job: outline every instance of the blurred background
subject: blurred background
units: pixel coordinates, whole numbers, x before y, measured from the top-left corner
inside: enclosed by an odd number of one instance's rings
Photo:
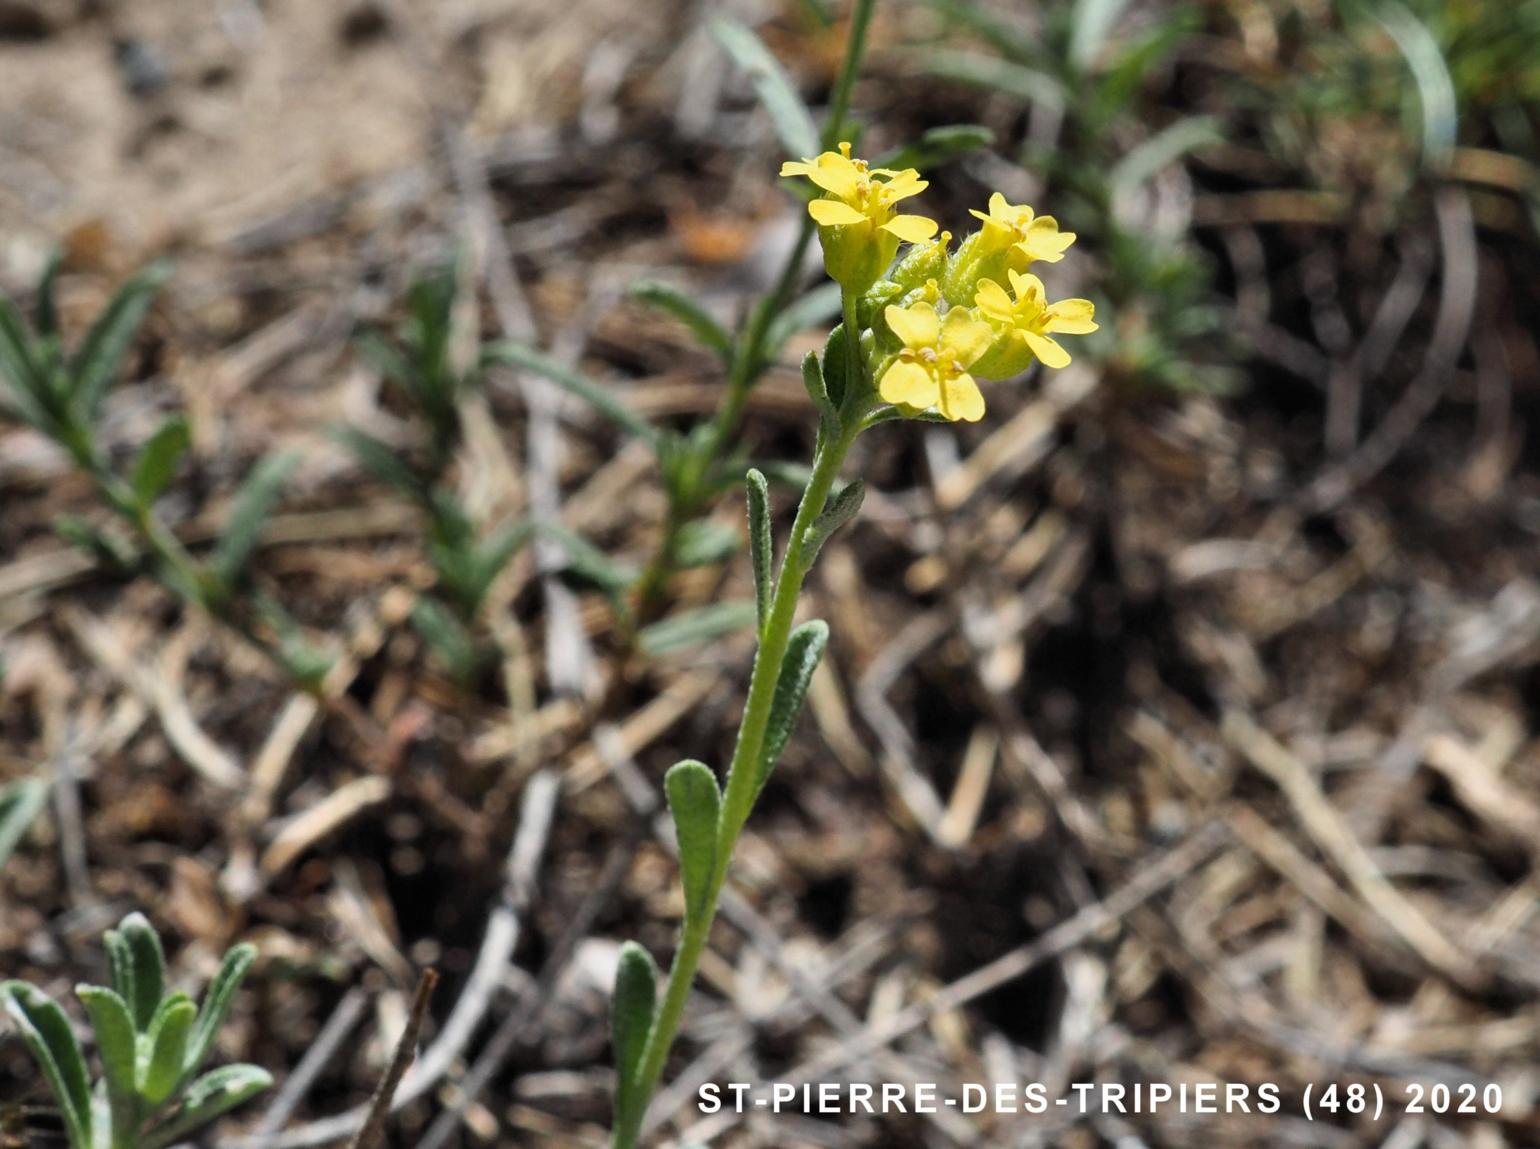
[[[1051,297],[1090,296],[1102,327],[1065,371],[992,388],[979,426],[885,426],[857,446],[868,509],[824,554],[807,605],[835,631],[803,722],[740,850],[736,890],[658,1108],[662,1138],[736,1146],[1471,1146],[1539,1145],[1540,954],[1540,469],[1528,432],[1540,394],[1540,10],[1536,0],[880,0],[852,110],[872,156],[954,123],[980,125],[991,142],[929,166],[923,210],[960,235],[993,189],[1054,215],[1079,243],[1044,275]],[[409,451],[408,418],[353,339],[399,318],[408,283],[462,253],[471,328],[532,341],[664,424],[711,411],[722,371],[684,329],[626,294],[644,276],[688,288],[729,325],[775,280],[803,211],[776,183],[782,148],[751,84],[706,26],[721,11],[755,29],[816,113],[828,99],[850,27],[840,0],[566,0],[0,0],[0,288],[21,299],[58,249],[64,329],[78,332],[128,273],[159,256],[176,267],[103,414],[106,450],[129,458],[170,411],[187,413],[193,447],[160,511],[191,548],[209,540],[256,460],[282,447],[303,453],[253,570],[310,633],[346,652],[325,708],[173,595],[61,539],[60,522],[104,519],[91,488],[43,436],[0,421],[0,781],[45,775],[51,798],[0,873],[0,971],[63,992],[99,975],[101,930],[135,907],[155,918],[190,984],[239,936],[263,950],[222,1051],[289,1076],[322,1031],[353,1036],[273,1113],[268,1146],[322,1143],[328,1118],[368,1099],[422,965],[443,973],[428,1041],[443,1056],[392,1134],[397,1145],[601,1146],[608,1109],[607,991],[622,938],[668,955],[680,909],[672,859],[648,828],[661,772],[681,755],[725,762],[753,645],[746,632],[621,661],[605,581],[517,556],[485,615],[496,667],[469,687],[408,621],[435,578],[417,514],[323,431],[344,422]],[[479,522],[540,507],[616,563],[644,562],[664,507],[647,451],[561,394],[495,370],[453,476]],[[1282,1114],[704,1118],[692,1102],[695,1082],[793,1079],[825,1080],[1277,1082]],[[795,365],[826,331],[811,320],[752,394],[743,437],[753,459],[806,460],[813,422]],[[1310,1083],[1473,1087],[1476,1113],[1298,1116]],[[681,572],[669,594],[681,610],[748,593],[742,555]],[[0,1103],[39,1099],[21,1044],[0,1036]],[[740,529],[735,494],[712,520]]]

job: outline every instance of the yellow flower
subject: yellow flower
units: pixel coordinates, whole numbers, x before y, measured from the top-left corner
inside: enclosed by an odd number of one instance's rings
[[[1053,334],[1086,334],[1099,329],[1094,320],[1094,305],[1088,300],[1077,298],[1048,304],[1043,284],[1037,276],[1009,271],[1014,299],[995,281],[981,283],[975,301],[979,312],[995,326],[996,334],[993,345],[977,364],[978,372],[983,376],[1004,378],[1024,370],[1034,355],[1048,367],[1057,368],[1070,364],[1070,356],[1058,342],[1049,337]]]
[[[1018,271],[1034,261],[1058,262],[1076,238],[1075,233],[1059,231],[1057,222],[1052,216],[1036,216],[1031,206],[1010,204],[1001,193],[995,192],[990,197],[988,214],[970,208],[970,214],[982,221],[986,247],[996,250],[1010,248]]]
[[[937,232],[936,222],[924,216],[898,213],[894,205],[923,191],[929,185],[916,170],[870,169],[864,161],[850,157],[851,144],[841,142],[838,152],[825,152],[815,158],[783,163],[781,177],[807,177],[826,194],[808,204],[808,212],[818,225],[828,274],[851,291],[863,291],[878,279],[892,261],[900,241],[916,243],[928,240]]]
[[[986,351],[995,335],[990,326],[958,308],[948,312],[943,320],[929,303],[918,302],[907,308],[888,306],[884,313],[888,327],[904,345],[879,381],[879,391],[883,400],[905,409],[924,410],[935,406],[947,420],[979,421],[985,411],[984,399],[968,368]]]

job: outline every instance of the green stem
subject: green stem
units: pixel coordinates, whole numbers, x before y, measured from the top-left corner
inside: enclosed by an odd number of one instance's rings
[[[799,506],[756,657],[722,805],[718,834],[717,862],[705,907],[699,915],[686,918],[662,1002],[656,1014],[638,1073],[638,1103],[613,1134],[612,1149],[635,1149],[648,1101],[656,1089],[678,1029],[711,928],[734,849],[755,801],[758,770],[776,687],[787,650],[801,589],[812,562],[803,546],[810,527],[824,509],[843,460],[858,430],[860,420],[847,420],[846,429],[831,440],[820,429],[811,477]]]

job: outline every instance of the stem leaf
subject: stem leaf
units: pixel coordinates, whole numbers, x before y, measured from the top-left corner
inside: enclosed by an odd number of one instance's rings
[[[505,340],[488,344],[482,348],[482,362],[489,365],[495,363],[525,369],[543,377],[584,401],[598,413],[625,430],[656,448],[661,440],[659,429],[605,387],[577,371],[520,342]]]
[[[171,481],[182,458],[191,443],[189,425],[186,417],[179,414],[165,420],[139,453],[132,472],[131,485],[141,507],[148,508],[159,498]]]
[[[236,1064],[218,1068],[198,1079],[189,1087],[181,1104],[170,1119],[150,1131],[141,1141],[141,1149],[161,1149],[180,1140],[187,1134],[203,1126],[271,1085],[273,1077],[265,1070],[249,1064]]]
[[[24,778],[0,788],[0,866],[4,865],[46,803],[50,785],[41,778]]]
[[[184,1080],[191,1077],[199,1071],[211,1050],[217,1033],[229,1011],[235,994],[256,959],[257,951],[253,945],[242,943],[231,948],[224,957],[218,970],[208,986],[198,1018],[187,1046],[182,1072]]]
[[[749,539],[756,597],[757,623],[762,633],[769,617],[774,587],[772,574],[774,551],[767,479],[761,471],[751,468],[747,473],[745,483],[747,498]]]
[[[811,679],[828,642],[829,632],[827,624],[821,620],[812,620],[796,628],[790,636],[780,675],[777,681],[763,743],[755,786],[756,800],[769,778],[799,718]]]
[[[161,1004],[141,1046],[142,1058],[139,1064],[138,1093],[149,1106],[157,1107],[169,1099],[183,1079],[186,1052],[197,1014],[197,1008],[185,994],[176,994],[165,999]]]
[[[13,980],[0,983],[0,997],[54,1095],[63,1114],[72,1149],[92,1149],[92,1114],[89,1082],[85,1061],[78,1042],[62,1009],[46,994],[27,983]]]
[[[624,1127],[635,1106],[646,1104],[647,1098],[640,1095],[638,1077],[655,1014],[658,970],[650,954],[637,943],[628,942],[621,946],[611,1013],[612,1037],[617,1077],[614,1117],[615,1128]]]
[[[810,566],[829,537],[858,514],[864,499],[864,482],[860,479],[855,479],[844,486],[808,529],[804,545],[806,563]]]
[[[744,600],[731,600],[677,613],[642,629],[637,637],[641,647],[647,655],[655,656],[688,648],[723,636],[753,624],[758,616],[757,604]]]
[[[721,795],[716,779],[709,767],[696,760],[684,760],[672,766],[665,778],[665,788],[677,835],[687,919],[697,920],[706,912],[717,861],[717,840]]]
[[[127,1004],[119,994],[109,988],[80,984],[75,990],[91,1022],[107,1088],[111,1120],[114,1131],[135,1129],[138,1121],[138,1096],[136,1084],[136,1034]]]
[[[824,374],[815,352],[809,351],[802,360],[802,376],[805,388],[819,413],[828,435],[838,436],[841,425],[841,421],[837,410],[831,401],[825,385]]]
[[[718,16],[712,22],[713,33],[739,67],[748,73],[757,95],[769,114],[778,136],[789,155],[800,158],[813,157],[820,151],[819,133],[804,102],[779,62],[754,32],[740,22],[724,16]]]
[[[894,150],[875,160],[873,166],[895,169],[913,168],[924,171],[937,167],[957,157],[993,146],[995,135],[989,128],[975,124],[955,124],[934,127],[926,130],[918,139],[907,145]]]
[[[122,951],[127,965],[127,984],[114,984],[117,991],[127,1003],[137,1031],[147,1032],[155,1017],[164,993],[165,958],[158,935],[145,917],[136,911],[124,918],[115,932],[123,947]],[[114,961],[114,977],[121,973]]]
[[[697,301],[674,287],[657,281],[644,280],[631,285],[630,292],[637,299],[671,315],[685,324],[700,343],[720,356],[730,366],[733,354],[732,338],[724,327]]]
[[[265,457],[254,469],[237,494],[227,522],[211,559],[212,569],[223,588],[231,588],[238,582],[259,542],[264,525],[279,499],[284,485],[300,461],[299,453],[289,451]]]
[[[103,396],[121,370],[123,361],[159,290],[171,276],[169,264],[157,262],[144,268],[124,283],[86,334],[70,363],[69,373],[72,380],[74,406],[87,425],[94,423]]]

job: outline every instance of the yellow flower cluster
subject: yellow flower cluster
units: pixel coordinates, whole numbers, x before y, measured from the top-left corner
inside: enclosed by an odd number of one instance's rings
[[[991,196],[987,212],[972,211],[983,226],[949,253],[950,235],[925,216],[897,212],[896,205],[929,186],[914,169],[870,168],[843,142],[837,151],[782,165],[782,177],[806,177],[823,193],[807,206],[818,228],[827,272],[848,295],[862,295],[880,317],[866,346],[881,399],[908,415],[934,410],[948,420],[977,421],[986,406],[975,379],[1003,379],[1021,373],[1035,359],[1054,369],[1069,364],[1070,356],[1052,335],[1095,332],[1093,304],[1084,298],[1048,302],[1042,281],[1027,270],[1035,262],[1058,263],[1076,236],[1060,230],[1053,216],[1037,216],[1029,206],[1011,204],[999,192]],[[898,267],[889,272],[901,242],[917,245]]]

